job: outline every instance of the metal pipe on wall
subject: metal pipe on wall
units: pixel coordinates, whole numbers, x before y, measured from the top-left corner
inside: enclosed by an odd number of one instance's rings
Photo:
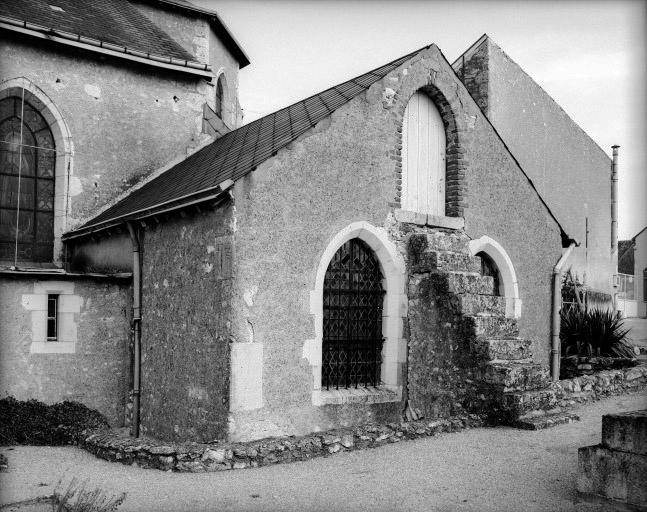
[[[561,292],[562,288],[561,284],[563,268],[567,260],[577,245],[574,241],[569,246],[553,269],[553,289],[552,312],[551,339],[551,377],[553,382],[558,381],[560,372],[561,345],[560,340],[560,310],[562,301]]]
[[[134,342],[133,353],[133,408],[131,426],[131,435],[139,438],[140,416],[141,352],[141,270],[140,247],[139,231],[137,226],[132,222],[128,222],[127,225],[131,240],[133,253],[133,338]]]
[[[612,148],[611,186],[611,261],[613,272],[613,285],[614,289],[613,298],[614,311],[616,307],[616,296],[615,289],[617,286],[615,277],[618,272],[618,185],[618,151],[619,145],[614,145]]]

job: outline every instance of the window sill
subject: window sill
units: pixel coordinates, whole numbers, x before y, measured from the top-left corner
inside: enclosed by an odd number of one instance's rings
[[[318,406],[329,405],[352,404],[371,404],[397,402],[401,401],[402,397],[402,387],[381,385],[377,387],[364,388],[364,387],[334,390],[335,389],[327,390],[323,389],[313,391],[312,399],[313,405]]]
[[[75,341],[45,341],[43,342],[32,342],[30,348],[30,354],[66,354],[75,353]]]
[[[400,209],[396,209],[394,212],[396,221],[404,223],[409,223],[423,226],[438,227],[447,229],[458,230],[464,229],[465,222],[463,217],[456,217],[440,216],[416,212]]]

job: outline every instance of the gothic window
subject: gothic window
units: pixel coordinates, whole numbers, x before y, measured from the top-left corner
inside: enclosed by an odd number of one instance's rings
[[[222,82],[222,77],[219,77],[217,83],[216,87],[215,110],[216,114],[222,119],[223,115],[223,106],[224,94]]]
[[[13,261],[17,251],[17,261],[44,262],[51,261],[53,256],[54,198],[55,168],[56,151],[51,130],[44,118],[37,109],[20,97],[8,97],[0,100],[0,260]]]
[[[382,285],[382,275],[379,264],[371,248],[362,240],[355,238],[344,243],[334,255],[325,274],[323,293],[322,387],[336,389],[363,386],[377,386],[380,382],[381,354],[383,342],[382,331],[382,313],[384,292]]]
[[[406,210],[441,216],[445,216],[445,152],[446,140],[444,126],[440,113],[429,96],[419,91],[412,96],[405,110],[402,131],[402,184],[401,207]]]

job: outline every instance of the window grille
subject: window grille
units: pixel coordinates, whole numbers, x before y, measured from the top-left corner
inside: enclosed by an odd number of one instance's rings
[[[363,386],[377,386],[380,382],[381,353],[383,344],[382,327],[382,311],[385,291],[382,286],[382,274],[378,262],[369,246],[361,240],[356,238],[345,243],[334,255],[327,270],[324,281],[323,300],[322,387],[336,389]]]
[[[21,97],[8,97],[0,100],[0,260],[11,261],[47,262],[53,259],[55,159],[55,147],[52,133],[46,121],[39,111]]]
[[[49,294],[47,301],[47,341],[58,341],[58,301],[59,295]]]

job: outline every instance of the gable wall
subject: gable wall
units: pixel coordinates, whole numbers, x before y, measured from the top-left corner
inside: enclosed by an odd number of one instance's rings
[[[479,77],[466,85],[479,101],[487,106],[485,112],[568,234],[581,244],[574,252],[567,264],[594,289],[610,294],[613,271],[610,250],[611,211],[610,198],[610,177],[611,161],[607,155],[567,114],[548,94],[494,43],[486,39],[481,51],[475,53],[475,58],[482,53],[487,53],[488,65],[485,71],[474,71],[474,65],[479,66],[478,58],[466,66]],[[588,251],[586,245],[586,220],[588,216]],[[489,95],[486,100],[482,99],[483,94]]]
[[[232,410],[229,435],[236,439],[312,431],[347,424],[399,418],[401,404],[313,406],[313,380],[307,341],[315,337],[310,295],[323,252],[336,234],[353,222],[364,221],[384,231],[405,259],[407,234],[424,228],[394,220],[398,207],[400,167],[398,154],[402,116],[407,100],[415,90],[430,83],[444,95],[454,111],[463,160],[466,164],[467,188],[461,204],[465,212],[466,232],[474,239],[486,234],[496,239],[509,253],[517,271],[524,313],[520,321],[522,335],[534,339],[539,361],[548,361],[551,268],[561,256],[560,232],[482,115],[435,47],[417,56],[332,115],[235,184],[235,236],[236,254],[232,328],[233,344],[258,344],[262,355],[257,374],[263,398],[253,406]],[[455,380],[462,378],[450,361],[438,361],[440,372]]]

